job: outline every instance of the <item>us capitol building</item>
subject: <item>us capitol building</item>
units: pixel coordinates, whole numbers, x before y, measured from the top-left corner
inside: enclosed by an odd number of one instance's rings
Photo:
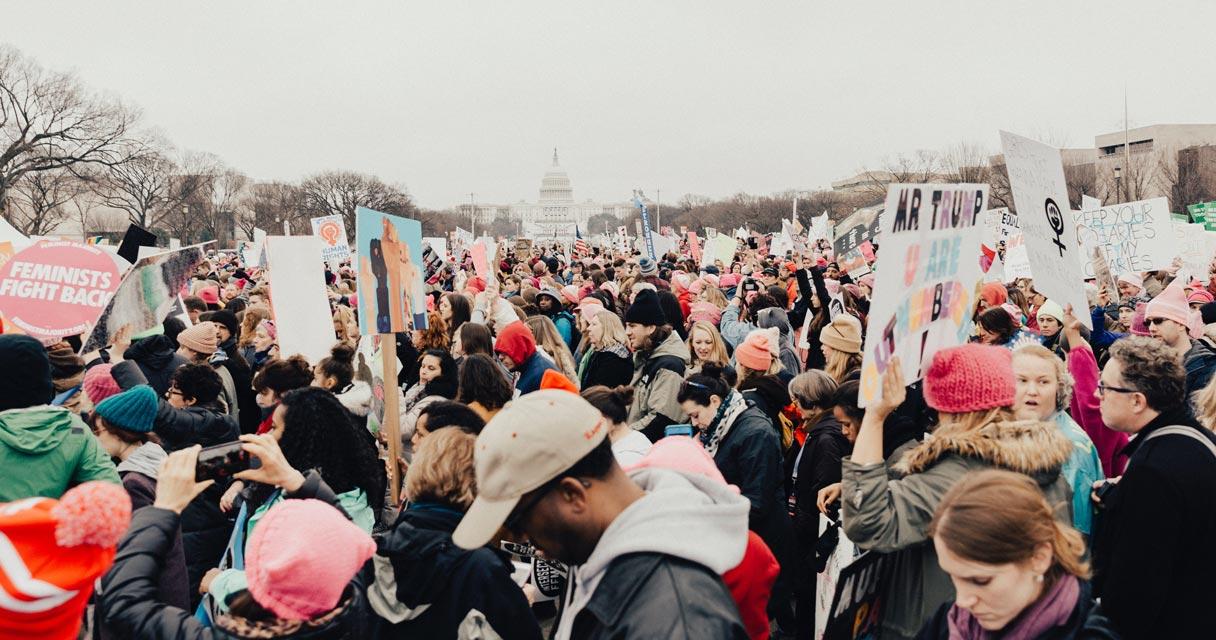
[[[456,212],[467,218],[472,212],[478,226],[502,219],[522,222],[525,235],[554,235],[558,237],[573,237],[576,224],[585,236],[591,233],[605,233],[605,229],[588,229],[588,220],[594,215],[607,214],[623,220],[636,210],[632,202],[598,203],[591,200],[575,202],[571,180],[559,162],[558,154],[555,147],[551,165],[542,178],[538,200],[534,202],[521,201],[513,204],[463,204],[456,207]]]

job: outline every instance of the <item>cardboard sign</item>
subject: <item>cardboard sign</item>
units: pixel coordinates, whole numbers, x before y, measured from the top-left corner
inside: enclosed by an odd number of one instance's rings
[[[82,334],[96,321],[119,285],[120,275],[113,261],[106,252],[96,247],[65,241],[40,241],[14,255],[4,263],[0,275],[0,314],[27,334],[41,338],[54,338]]]
[[[321,250],[322,260],[329,262],[340,262],[350,258],[350,250],[347,238],[344,219],[340,214],[310,218],[314,235],[320,238],[324,243]]]
[[[1071,305],[1082,324],[1092,329],[1090,315],[1081,311],[1089,308],[1083,285],[1082,258],[1069,208],[1068,194],[1060,151],[1055,148],[1002,130],[1001,136],[1012,192],[1019,211],[1018,220],[1023,232],[1030,263],[1034,265],[1036,290],[1064,307]]]
[[[900,358],[905,384],[919,380],[935,351],[967,342],[972,328],[972,311],[982,273],[978,259],[984,230],[982,214],[988,201],[988,185],[973,184],[892,184],[889,188],[881,233],[883,243],[870,310],[860,378],[859,405],[866,408],[882,396],[882,379],[894,355]]]
[[[273,293],[271,304],[276,324],[278,345],[283,358],[300,353],[314,365],[328,355],[336,340],[324,279],[324,264],[320,256],[325,241],[316,236],[271,236],[267,238],[268,276]]]
[[[881,613],[885,604],[882,600],[884,589],[893,572],[895,563],[892,556],[871,551],[863,554],[841,570],[823,636],[826,640],[876,638],[880,629]]]
[[[1101,248],[1112,272],[1117,275],[1142,272],[1169,267],[1176,254],[1167,199],[1162,197],[1148,200],[1113,205],[1077,212],[1075,218],[1078,239],[1088,258],[1094,248]],[[1091,260],[1083,261],[1084,273],[1087,278],[1096,276]]]
[[[1206,283],[1209,276],[1208,271],[1212,253],[1208,249],[1203,223],[1171,223],[1176,251],[1184,267],[1191,276]]]
[[[358,294],[360,331],[365,334],[402,332],[425,328],[427,324],[424,296],[421,232],[421,225],[418,221],[359,207],[356,211],[357,252],[359,257],[359,281]]]
[[[110,345],[113,334],[129,324],[132,334],[139,334],[156,327],[171,313],[181,291],[197,267],[205,258],[203,245],[193,245],[176,251],[162,253],[139,260],[126,274],[98,319],[80,352],[85,353]]]

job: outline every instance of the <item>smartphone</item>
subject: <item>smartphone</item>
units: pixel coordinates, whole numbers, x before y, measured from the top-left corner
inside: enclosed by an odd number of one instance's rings
[[[686,424],[676,424],[668,425],[665,430],[664,436],[686,436],[691,437],[693,434],[693,428],[691,424],[684,423]]]
[[[196,481],[200,482],[208,479],[212,479],[221,484],[232,480],[232,476],[239,472],[250,468],[250,454],[242,449],[242,442],[235,441],[201,449],[196,466]]]

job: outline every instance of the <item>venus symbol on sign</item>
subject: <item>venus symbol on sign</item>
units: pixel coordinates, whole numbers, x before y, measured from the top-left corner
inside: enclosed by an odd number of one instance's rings
[[[1058,248],[1059,256],[1062,257],[1066,248],[1060,238],[1064,230],[1064,221],[1063,216],[1058,206],[1053,199],[1047,198],[1045,204],[1045,211],[1049,225],[1056,236],[1053,242]]]

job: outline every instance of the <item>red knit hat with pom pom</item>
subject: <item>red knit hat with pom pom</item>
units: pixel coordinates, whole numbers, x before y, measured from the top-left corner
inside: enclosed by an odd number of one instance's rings
[[[105,482],[88,482],[70,490],[59,500],[37,497],[0,505],[0,542],[16,553],[2,566],[6,590],[15,590],[8,601],[0,604],[0,637],[75,638],[82,619],[82,613],[92,593],[95,579],[111,567],[117,543],[130,524],[131,501],[121,485]]]
[[[1010,350],[1000,346],[969,344],[961,346],[943,349],[934,354],[930,365],[924,376],[924,395],[927,405],[941,412],[962,413],[1011,406],[1014,400],[1015,389]]]

